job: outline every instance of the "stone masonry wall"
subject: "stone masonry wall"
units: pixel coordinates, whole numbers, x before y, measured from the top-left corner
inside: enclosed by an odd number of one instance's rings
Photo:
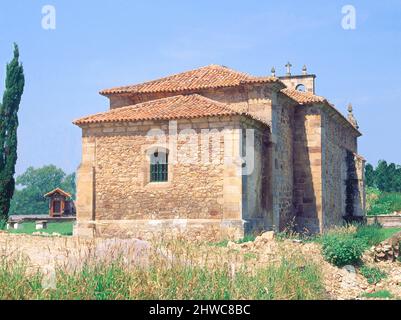
[[[270,129],[267,127],[256,127],[253,121],[245,120],[241,125],[243,129],[242,142],[243,150],[242,154],[245,162],[242,172],[242,186],[243,218],[245,222],[246,233],[259,233],[273,228],[273,220],[272,203],[270,195],[272,190],[271,185],[271,177],[270,164],[271,160],[269,147],[270,143]],[[253,141],[249,140],[248,135],[254,136]]]
[[[322,124],[321,119],[321,109],[317,106],[300,106],[295,109],[294,119],[295,123],[294,138],[294,201],[293,203],[296,216],[296,227],[299,232],[305,232],[316,233],[322,231],[322,153],[321,128]]]
[[[242,221],[242,188],[241,165],[239,161],[240,141],[239,132],[235,130],[228,134],[228,138],[209,142],[217,149],[221,163],[180,163],[183,148],[190,145],[199,147],[198,160],[202,157],[199,144],[210,136],[201,131],[205,129],[221,131],[228,128],[239,129],[241,125],[240,117],[227,117],[206,119],[180,120],[177,125],[178,135],[169,135],[167,143],[175,139],[179,151],[177,155],[178,164],[169,164],[169,182],[149,183],[149,164],[147,151],[151,145],[164,145],[156,141],[156,137],[149,139],[145,134],[151,129],[160,129],[168,132],[168,123],[148,121],[132,123],[92,125],[83,127],[83,159],[78,174],[78,229],[87,230],[97,225],[97,230],[114,230],[116,226],[129,225],[135,220],[136,230],[158,230],[161,225],[174,226],[181,230],[185,226],[196,231],[195,237],[204,229],[198,228],[202,221],[212,226],[217,232],[215,236],[221,236],[221,230],[231,230],[230,235],[237,238],[243,236]],[[228,148],[236,160],[231,164],[223,164],[224,151]],[[185,135],[181,130],[194,129]]]
[[[295,217],[293,207],[294,171],[294,165],[293,161],[294,155],[294,107],[289,99],[280,95],[277,100],[273,99],[273,134],[275,133],[274,145],[273,170],[274,181],[273,190],[273,197],[277,198],[278,216],[278,229],[282,231],[287,228],[291,228]]]
[[[323,203],[323,228],[329,228],[343,223],[343,217],[346,213],[346,201],[347,157],[347,150],[357,153],[357,137],[354,130],[341,124],[341,122],[327,112],[322,112],[322,153]]]
[[[148,93],[144,93],[132,95],[123,94],[117,95],[112,95],[108,97],[110,101],[110,109],[113,109],[126,106],[135,104],[154,100],[173,96],[181,94],[199,94],[211,99],[224,103],[230,104],[234,110],[241,111],[247,110],[247,106],[248,94],[245,88],[229,88],[209,89],[202,89],[191,91],[185,91],[184,93],[170,92]]]

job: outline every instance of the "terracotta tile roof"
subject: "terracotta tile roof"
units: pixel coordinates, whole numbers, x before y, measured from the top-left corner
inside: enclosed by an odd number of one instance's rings
[[[300,104],[305,104],[322,103],[326,103],[328,102],[324,97],[318,96],[308,92],[302,92],[297,90],[291,89],[286,88],[280,91],[282,92]]]
[[[352,128],[359,134],[357,135],[362,135],[360,131],[353,125],[348,120],[335,106],[335,105],[329,102],[326,98],[307,92],[302,92],[297,90],[285,88],[280,91],[301,105],[322,104],[328,108],[328,109],[339,117],[343,123]]]
[[[240,72],[231,69],[220,65],[210,65],[204,67],[170,76],[156,80],[147,82],[140,84],[113,88],[102,90],[100,94],[105,95],[127,93],[145,93],[168,92],[180,92],[194,90],[235,86],[250,83],[271,83],[276,82],[280,83],[280,79],[273,77],[256,77]]]
[[[60,188],[57,188],[45,194],[44,197],[49,197],[54,194],[57,193],[58,193],[65,196],[65,197],[70,198],[71,196],[71,194],[67,192],[66,192]]]
[[[197,94],[193,94],[184,96],[180,95],[151,101],[110,110],[109,111],[88,116],[72,121],[77,125],[94,123],[113,122],[144,121],[142,120],[163,120],[200,118],[204,117],[215,116],[244,115],[253,118],[260,122],[264,122],[248,114],[235,111],[225,104],[210,99]]]

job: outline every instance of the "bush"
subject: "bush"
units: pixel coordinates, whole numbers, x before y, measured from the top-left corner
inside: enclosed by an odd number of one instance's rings
[[[379,269],[380,268],[374,267],[362,266],[360,270],[360,272],[367,280],[369,284],[376,284],[387,277],[387,274]]]
[[[389,214],[401,211],[401,193],[394,193],[396,192],[389,193],[385,193],[375,188],[368,188],[366,194],[367,205],[367,209],[368,215],[372,215]]]
[[[393,295],[387,290],[382,290],[371,293],[367,293],[363,295],[364,297],[369,298],[386,299],[392,299],[393,297]]]
[[[357,238],[354,234],[339,234],[331,233],[323,236],[322,243],[322,252],[325,259],[329,262],[339,267],[351,264],[351,265],[359,263],[363,253],[366,247],[361,239]]]
[[[391,210],[392,206],[392,203],[387,201],[378,201],[374,203],[373,203],[369,211],[368,210],[368,215],[372,216],[377,215],[390,214],[394,211]]]
[[[360,239],[365,243],[365,249],[378,244],[386,239],[386,237],[383,232],[383,228],[380,225],[376,224],[372,224],[374,225],[364,225],[358,226],[355,236]]]
[[[359,262],[363,252],[371,247],[376,245],[389,238],[401,230],[400,228],[384,228],[378,224],[374,224],[372,225],[349,225],[345,227],[336,228],[323,235],[319,241],[322,245],[323,256],[324,256],[326,260],[335,265],[342,266],[349,264],[355,264]]]
[[[363,240],[366,250],[372,246],[374,246],[391,237],[397,232],[401,231],[401,229],[397,228],[384,228],[378,224],[371,225],[362,225],[358,226],[355,236],[359,239]]]

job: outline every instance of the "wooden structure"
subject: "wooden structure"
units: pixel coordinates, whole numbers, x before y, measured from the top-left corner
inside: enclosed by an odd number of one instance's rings
[[[74,203],[71,198],[71,194],[70,194],[59,188],[57,188],[44,195],[44,197],[49,199],[49,216],[52,217],[59,216],[59,217],[67,215],[75,215],[75,208]]]

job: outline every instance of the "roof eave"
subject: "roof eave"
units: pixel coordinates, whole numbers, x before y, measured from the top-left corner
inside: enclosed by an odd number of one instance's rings
[[[315,103],[317,102],[311,103],[307,103],[302,105],[320,105],[326,108],[329,112],[330,113],[336,116],[340,119],[343,124],[351,129],[355,132],[357,137],[359,137],[363,135],[357,128],[348,121],[344,115],[331,104],[326,100],[327,101]]]
[[[126,96],[146,94],[163,93],[167,93],[186,94],[193,92],[198,92],[202,90],[214,89],[233,88],[237,87],[261,84],[267,84],[274,85],[275,89],[280,90],[286,88],[285,84],[278,78],[272,78],[268,79],[257,79],[250,81],[241,81],[240,83],[232,85],[212,86],[208,86],[186,89],[179,89],[159,90],[139,91],[126,89],[111,91],[114,89],[108,89],[99,91],[99,94],[107,97],[119,95],[120,96]]]

